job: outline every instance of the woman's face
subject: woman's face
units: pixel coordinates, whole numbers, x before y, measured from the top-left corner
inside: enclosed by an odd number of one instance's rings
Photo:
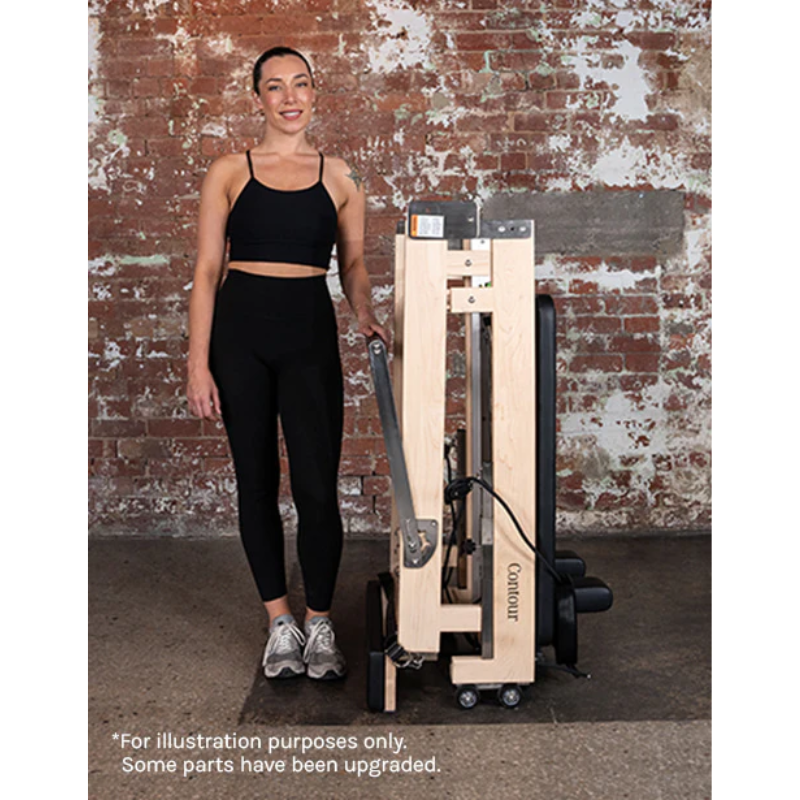
[[[295,132],[305,127],[310,121],[315,94],[308,71],[302,59],[292,55],[271,57],[262,64],[258,95],[255,95],[256,102],[263,110],[268,124],[289,132]],[[285,115],[291,111],[299,111],[299,114]]]

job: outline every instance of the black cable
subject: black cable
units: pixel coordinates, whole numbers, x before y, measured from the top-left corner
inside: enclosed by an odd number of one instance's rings
[[[458,514],[456,514],[454,501],[450,501],[449,504],[453,520],[451,535],[449,539],[442,570],[442,587],[448,603],[453,603],[448,584],[452,575],[453,566],[448,568],[452,546],[455,542],[462,515],[466,508],[466,499],[461,504]],[[479,651],[481,647],[479,640],[473,633],[464,632],[464,636],[468,643],[475,651]],[[447,463],[448,481],[452,483],[452,468],[449,457],[449,453],[452,448],[453,444],[446,444],[445,453],[445,459]]]
[[[456,537],[461,518],[466,507],[466,500],[460,507],[458,514],[456,514],[454,502],[451,500],[447,502],[450,506],[453,520],[452,529],[442,568],[442,574],[441,578],[443,587],[447,587],[452,574],[452,567],[449,567],[450,556]],[[445,460],[447,464],[448,480],[452,484],[452,468],[449,458],[449,453],[454,445],[447,443],[445,450]],[[448,601],[452,602],[449,598],[448,592]]]
[[[555,569],[536,549],[532,542],[527,537],[517,519],[507,504],[493,489],[487,482],[475,475],[462,478],[458,478],[450,482],[445,490],[445,501],[449,503],[458,498],[465,498],[472,488],[472,483],[478,483],[496,499],[497,499],[506,511],[526,544],[542,562],[558,584],[564,583],[568,579],[558,573]]]

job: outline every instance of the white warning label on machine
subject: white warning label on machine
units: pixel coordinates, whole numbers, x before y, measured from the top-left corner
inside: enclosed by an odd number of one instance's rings
[[[412,237],[439,238],[443,238],[444,234],[444,221],[445,217],[442,215],[421,215],[415,214],[411,216],[411,227],[410,234]]]

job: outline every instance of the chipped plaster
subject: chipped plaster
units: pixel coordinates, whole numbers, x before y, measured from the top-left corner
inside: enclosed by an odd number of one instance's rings
[[[585,92],[601,80],[612,88],[604,110],[609,120],[640,121],[647,117],[647,100],[656,94],[659,105],[649,113],[670,112],[680,115],[679,145],[668,137],[653,136],[658,143],[648,149],[606,124],[597,132],[598,150],[581,150],[567,133],[548,137],[547,150],[566,156],[570,178],[553,178],[546,189],[570,191],[599,184],[620,187],[646,184],[656,188],[680,188],[711,195],[707,171],[691,169],[687,137],[710,133],[710,57],[706,51],[711,26],[697,3],[652,0],[645,11],[624,0],[587,0],[580,13],[585,27],[600,29],[611,17],[622,31],[679,29],[692,33],[666,54],[679,62],[680,90],[661,94],[652,73],[640,65],[642,50],[628,42],[615,43],[609,51],[621,57],[611,68],[591,50],[591,35],[576,35],[574,50],[563,54],[562,63],[575,71]],[[650,484],[660,452],[710,451],[710,420],[701,407],[710,396],[710,382],[689,370],[667,372],[643,392],[623,392],[603,373],[584,373],[586,385],[607,383],[596,412],[561,415],[564,446],[582,449],[586,497],[593,503],[604,493],[622,497],[626,490],[613,486],[608,471],[619,468],[624,457],[643,458],[631,472],[631,488],[641,490],[651,502],[655,496]],[[434,141],[426,141],[423,152],[410,156],[404,142],[415,126],[451,133],[466,109],[439,75],[437,86],[420,90],[429,100],[429,111],[420,113],[401,108],[395,112],[396,130],[392,135],[374,136],[360,156],[363,160],[376,150],[392,150],[398,157],[385,179],[392,188],[392,198],[367,197],[371,211],[405,208],[410,200],[436,189],[445,177],[461,172],[475,177],[479,201],[495,193],[500,179],[496,170],[475,171],[478,149],[468,146],[436,150]],[[371,69],[386,75],[399,69],[431,69],[434,13],[426,14],[424,5],[396,0],[369,0],[370,32],[362,34]],[[102,96],[95,96],[102,37],[98,19],[106,4],[91,1],[89,27],[89,127],[92,150],[90,186],[107,191],[112,180],[127,177],[120,169],[129,153],[123,116],[104,120]],[[658,279],[673,272],[686,278],[686,292],[696,292],[710,252],[710,214],[687,214],[684,252],[645,272],[611,268],[604,262],[590,275],[602,292],[629,292],[643,276]],[[170,263],[167,256],[104,255],[88,262],[94,297],[107,300],[118,281],[103,281],[118,275],[123,264],[157,266]],[[710,351],[710,320],[683,308],[659,311],[662,324],[692,325],[693,333],[685,346],[696,356]],[[192,75],[198,39],[180,25],[174,34],[157,34],[173,44],[176,74]],[[679,390],[697,391],[698,419],[684,429],[665,405],[680,377]],[[705,503],[709,495],[702,474],[677,470],[671,473],[668,502],[674,504],[676,491],[687,491],[697,503]],[[579,529],[626,527],[630,509],[581,510]],[[199,142],[199,136],[229,136],[220,122],[203,120],[202,109],[194,104],[183,140],[185,149]],[[579,265],[547,256],[536,277],[554,282],[566,293],[570,277],[587,273]],[[125,342],[106,341],[100,365],[103,371],[116,368],[129,351]],[[249,84],[249,68],[243,67],[219,82],[224,99]],[[360,371],[351,375],[351,402],[358,404],[371,393],[368,372]],[[204,48],[220,57],[229,57],[236,46],[228,34],[202,40]],[[152,19],[170,0],[127,1],[128,6]],[[478,85],[482,101],[498,96],[500,83],[493,79]],[[333,301],[345,300],[334,269],[328,274]],[[377,303],[390,300],[392,286],[372,286]],[[359,347],[363,338],[352,329],[342,334],[350,347]],[[135,357],[164,359],[163,349],[139,350]],[[107,404],[98,406],[100,419],[115,419],[113,407]],[[460,166],[444,171],[446,157],[459,153]],[[546,30],[531,31],[546,50],[550,38]],[[338,37],[338,53],[347,56],[342,35]],[[555,69],[542,64],[534,71],[551,74]],[[522,143],[515,150],[529,147],[527,139],[508,134]],[[450,49],[455,41],[448,31],[443,38]],[[287,1],[281,10],[297,5]]]
[[[624,121],[645,119],[649,112],[645,98],[653,91],[648,81],[646,72],[639,64],[640,48],[627,41],[616,43],[612,52],[623,59],[622,67],[601,67],[601,61],[606,52],[590,51],[587,37],[579,37],[572,68],[574,72],[580,79],[582,90],[602,82],[607,83],[615,92],[609,110],[612,123],[616,119]],[[577,102],[571,108],[578,108]]]
[[[367,42],[366,49],[371,72],[390,73],[399,69],[419,67],[433,68],[430,58],[431,40],[433,32],[432,22],[429,16],[403,0],[367,0],[365,5],[369,10],[371,23],[365,35]]]

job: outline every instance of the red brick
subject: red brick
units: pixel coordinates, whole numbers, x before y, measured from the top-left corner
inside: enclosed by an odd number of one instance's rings
[[[459,52],[463,51],[478,50],[482,52],[489,50],[495,50],[508,49],[511,44],[511,35],[506,32],[494,32],[462,32],[454,34],[455,47]]]
[[[363,490],[365,495],[383,495],[391,492],[391,482],[389,478],[384,476],[365,476],[363,479]]]
[[[676,392],[671,392],[664,403],[664,408],[668,411],[675,411],[686,410],[689,406],[686,395],[682,395]]]
[[[213,439],[207,438],[176,438],[172,442],[171,451],[176,458],[185,458],[224,457],[228,452],[228,444],[224,439],[220,438]]]
[[[572,294],[599,294],[600,292],[599,285],[593,281],[587,281],[579,279],[569,281],[569,292]]]
[[[157,437],[178,437],[185,438],[199,436],[201,428],[201,422],[200,418],[188,418],[186,419],[151,419],[147,421],[147,435]]]
[[[373,459],[368,456],[351,455],[343,454],[340,462],[339,475],[356,475],[360,476],[372,474]]]
[[[624,325],[626,333],[639,333],[658,332],[660,328],[660,317],[627,317],[624,321]]]
[[[664,361],[663,366],[664,370],[668,371],[676,369],[687,368],[691,367],[692,355],[690,351],[685,350],[683,351],[676,351],[668,353]]]
[[[707,170],[711,169],[712,163],[712,158],[711,153],[703,152],[701,153],[693,153],[690,159],[690,165],[693,169],[702,170]]]
[[[657,298],[651,296],[641,295],[621,295],[617,296],[607,296],[602,299],[607,313],[623,316],[634,315],[650,315],[658,313],[659,307]]]
[[[625,353],[625,369],[630,372],[656,373],[659,372],[660,355],[657,353],[629,353]]]
[[[91,146],[108,155],[107,132],[116,128],[126,135],[129,153],[117,152],[107,172],[108,189],[90,189],[89,257],[116,264],[114,275],[90,274],[89,285],[110,296],[89,302],[91,530],[122,524],[130,531],[162,531],[169,522],[155,503],[168,497],[187,531],[235,531],[235,495],[220,489],[235,476],[223,424],[185,415],[186,286],[192,279],[199,187],[213,157],[255,145],[263,134],[240,64],[273,44],[288,43],[316,54],[321,91],[316,108],[317,122],[349,152],[369,149],[368,137],[404,135],[402,151],[412,157],[431,149],[441,156],[441,181],[432,194],[443,199],[479,193],[481,184],[528,192],[551,190],[554,179],[575,190],[601,187],[577,182],[571,159],[597,160],[599,131],[610,124],[603,81],[583,80],[561,60],[587,33],[599,34],[592,48],[602,69],[619,69],[623,62],[614,49],[624,36],[644,48],[639,62],[652,78],[647,118],[614,127],[634,147],[683,159],[696,172],[710,169],[711,137],[687,130],[669,109],[683,77],[676,35],[643,31],[627,35],[613,27],[616,11],[602,12],[605,31],[574,30],[577,0],[557,0],[542,11],[483,0],[465,11],[453,0],[443,0],[431,42],[438,55],[436,73],[415,66],[385,75],[362,73],[367,61],[357,50],[368,20],[353,0],[308,0],[299,16],[278,9],[275,13],[233,0],[199,4],[192,15],[187,2],[162,7],[149,19],[122,0],[107,0],[102,18],[98,77],[91,91],[103,100],[101,120]],[[705,327],[712,281],[708,263],[689,281],[674,270],[656,279],[657,257],[604,259],[611,270],[629,270],[641,280],[629,288],[612,290],[595,279],[596,260],[560,257],[546,279],[537,279],[537,291],[552,294],[558,305],[558,414],[582,414],[589,424],[601,424],[608,395],[621,390],[639,405],[646,389],[666,378],[674,388],[667,401],[666,442],[691,414],[707,414],[708,394],[696,381],[711,374],[710,354],[697,352],[697,336],[666,325]],[[361,478],[364,492],[353,497],[345,522],[354,535],[388,529],[392,504],[390,475],[374,396],[356,402],[348,398],[342,476]],[[686,503],[667,477],[653,482],[650,498],[628,490],[660,453],[644,456],[618,456],[622,468],[610,474],[612,488],[594,504],[594,510],[612,509],[643,528],[710,517],[702,505]],[[408,194],[416,175],[398,161],[397,148],[383,147],[365,167],[376,203],[369,211],[365,246],[374,288],[392,287],[394,231],[398,212],[391,199],[398,190]],[[469,113],[466,121],[453,125],[422,125],[395,118],[395,111],[428,112],[427,93],[437,87],[436,74],[444,75],[445,87]],[[577,463],[559,486],[559,508],[576,519],[589,504],[586,477]],[[452,434],[466,423],[464,377],[447,380],[446,429]],[[675,445],[675,464],[698,475],[709,468],[699,449]],[[448,366],[463,347],[463,318],[448,318]],[[685,192],[688,226],[711,209],[708,196]],[[363,368],[358,348],[341,339],[347,369]],[[481,100],[487,57],[500,91]],[[335,302],[342,337],[353,326],[346,300]],[[282,498],[291,499],[285,441],[281,436]],[[544,27],[554,32],[555,45],[542,49],[528,34]],[[203,125],[222,121],[231,131],[227,137],[201,136]],[[120,256],[148,258],[155,254],[166,256],[168,264],[120,263]],[[236,41],[229,55],[211,41],[227,29]],[[553,150],[548,139],[555,133],[569,135],[567,154]],[[193,47],[178,53],[173,35],[185,30]],[[201,489],[219,487],[219,502],[199,500]],[[464,173],[464,147],[474,154],[474,173]],[[111,341],[120,349],[121,361],[113,366]],[[580,447],[589,452],[597,444],[587,435]],[[662,316],[667,352],[659,352]],[[347,94],[349,114],[339,112]],[[382,308],[391,316],[391,299]]]
[[[373,472],[377,475],[391,475],[388,459],[385,455],[383,456],[376,456],[374,459],[374,467]]]
[[[643,127],[653,130],[658,130],[669,131],[678,129],[680,119],[676,114],[660,113],[648,115],[643,125]]]
[[[576,329],[582,331],[587,331],[595,333],[615,333],[620,331],[622,327],[622,323],[619,317],[591,316],[576,316],[573,322],[569,323]]]
[[[559,491],[557,495],[557,501],[558,507],[568,510],[583,510],[588,507],[588,503],[586,495],[584,491],[566,492]]]
[[[621,335],[610,338],[610,348],[615,352],[657,352],[661,350],[658,337],[654,336],[627,336]]]
[[[702,295],[698,294],[686,295],[688,294],[666,294],[662,296],[663,305],[667,309],[674,309],[678,308],[685,309],[702,309],[704,306]]]
[[[676,44],[676,34],[669,32],[638,31],[625,34],[625,38],[633,44],[644,50],[668,50],[674,48]]]
[[[508,127],[509,114],[479,114],[475,114],[457,118],[453,124],[454,129],[458,132],[481,131],[485,130],[486,128],[503,130]]]
[[[596,371],[613,373],[622,371],[623,367],[623,360],[621,355],[611,355],[591,354],[593,355],[575,356],[570,360],[569,367],[572,372],[577,372]]]
[[[537,90],[548,90],[556,88],[556,79],[554,74],[549,74],[543,75],[536,72],[530,72],[527,76],[527,81],[529,88]]]
[[[526,162],[526,155],[523,153],[510,153],[500,155],[500,169],[504,171],[525,169],[527,165]]]
[[[132,83],[132,88],[134,96],[139,97],[157,97],[160,93],[160,83],[158,79],[153,77],[136,78]]]
[[[680,85],[680,73],[673,71],[665,71],[660,74],[661,87],[664,91],[669,92],[679,89]]]
[[[94,437],[106,437],[111,438],[144,436],[146,432],[144,420],[100,420],[96,419],[91,421],[90,428],[90,434]]]
[[[561,297],[555,300],[557,313],[557,318],[563,314],[569,312],[577,315],[588,314],[599,314],[604,308],[603,302],[599,297],[593,296],[577,296],[573,297]]]
[[[577,90],[581,88],[581,77],[576,73],[560,70],[548,76],[554,78],[554,83],[559,89],[566,90]]]

